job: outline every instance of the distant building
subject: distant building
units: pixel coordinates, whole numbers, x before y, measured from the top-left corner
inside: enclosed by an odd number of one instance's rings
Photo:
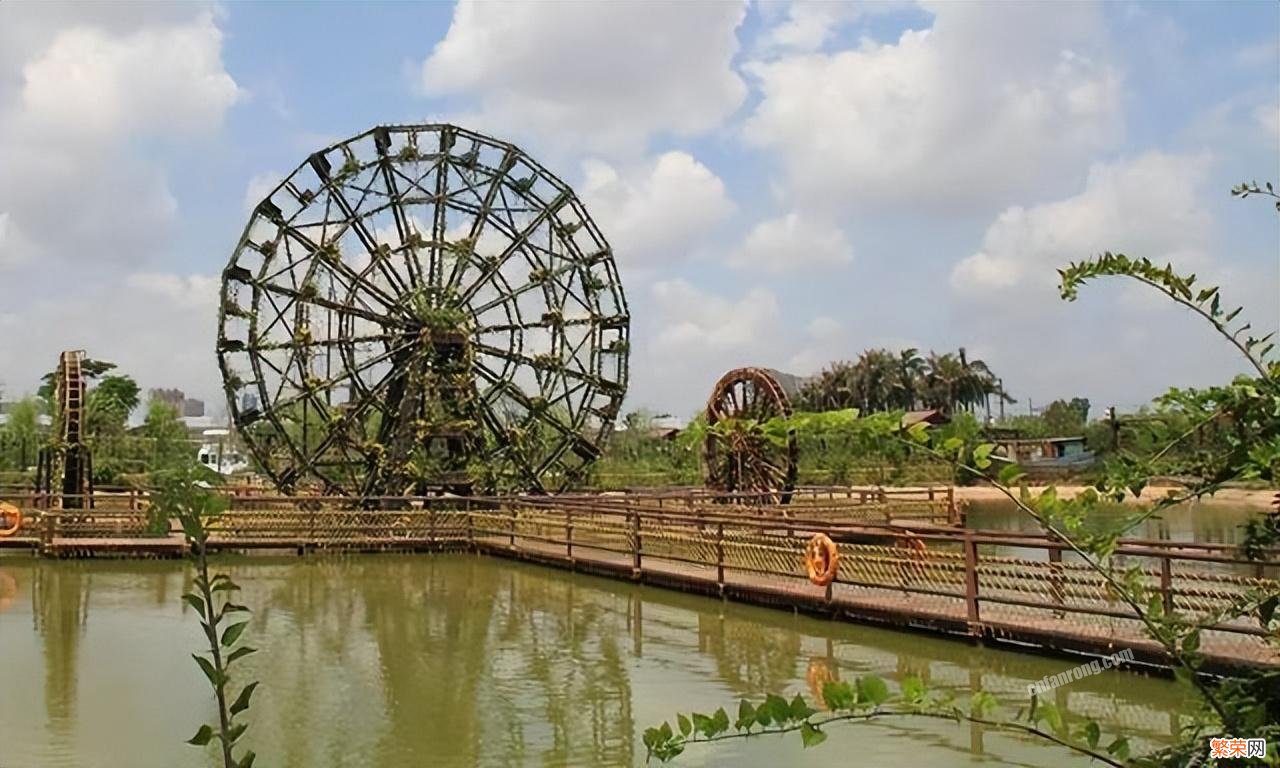
[[[184,417],[201,417],[205,415],[205,405],[202,400],[191,398],[184,398],[181,409],[181,415]]]
[[[996,439],[999,453],[1012,460],[1027,469],[1074,469],[1087,467],[1093,463],[1095,457],[1092,451],[1088,451],[1084,436],[1028,439]]]
[[[181,416],[184,412],[185,394],[182,390],[174,388],[169,389],[157,388],[149,389],[148,396],[150,402],[161,402],[171,407]]]

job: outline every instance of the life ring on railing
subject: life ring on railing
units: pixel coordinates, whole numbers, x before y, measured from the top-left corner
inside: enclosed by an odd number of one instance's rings
[[[827,586],[833,582],[837,574],[839,557],[837,546],[826,534],[817,533],[810,540],[806,546],[804,556],[808,577],[813,584],[820,586]]]
[[[16,506],[2,502],[0,502],[0,526],[9,525],[8,521],[13,520],[11,527],[0,527],[0,538],[13,536],[22,528],[23,520],[23,515],[21,510]]]

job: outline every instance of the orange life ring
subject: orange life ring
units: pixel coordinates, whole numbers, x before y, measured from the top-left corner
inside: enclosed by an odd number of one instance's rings
[[[821,532],[813,536],[806,546],[805,551],[805,563],[809,579],[814,584],[820,586],[826,586],[832,583],[836,577],[838,567],[839,555],[836,544],[826,535]]]
[[[12,527],[6,528],[0,528],[0,538],[13,536],[21,529],[23,522],[23,516],[21,510],[16,506],[2,502],[0,502],[0,526],[9,519],[13,519]]]

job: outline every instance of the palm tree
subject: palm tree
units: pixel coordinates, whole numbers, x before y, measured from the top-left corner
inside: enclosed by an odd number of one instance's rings
[[[926,368],[924,359],[920,357],[916,348],[909,348],[899,352],[897,360],[897,368],[893,384],[895,392],[894,403],[896,407],[911,410],[916,410]]]

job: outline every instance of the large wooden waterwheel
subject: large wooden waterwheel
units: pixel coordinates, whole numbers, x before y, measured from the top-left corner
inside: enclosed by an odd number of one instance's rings
[[[313,154],[258,204],[223,275],[218,352],[230,414],[260,467],[287,493],[310,485],[328,493],[363,497],[451,491],[558,491],[582,475],[612,429],[627,384],[629,314],[610,247],[570,188],[512,144],[452,125],[380,126]]]
[[[721,492],[725,501],[753,504],[788,504],[795,488],[798,450],[794,428],[789,422],[792,411],[788,396],[774,376],[761,368],[740,368],[728,372],[718,381],[706,406],[707,433],[703,446],[703,469],[706,486],[713,491]]]

